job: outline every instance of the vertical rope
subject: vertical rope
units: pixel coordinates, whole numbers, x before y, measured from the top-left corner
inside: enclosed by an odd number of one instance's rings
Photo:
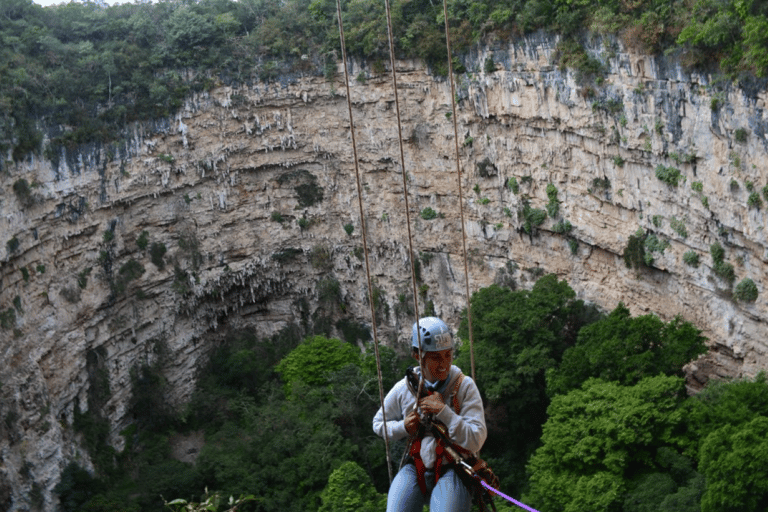
[[[371,278],[367,240],[367,231],[362,200],[362,191],[358,161],[350,91],[343,25],[341,11],[340,0],[337,0],[337,11],[339,27],[346,92],[353,152],[358,198],[366,272],[374,342],[374,349],[377,368],[380,401],[382,410],[387,463],[390,485],[393,480],[386,413],[384,405],[384,396],[383,383],[377,333],[377,324]]]
[[[401,168],[405,206],[407,230],[409,246],[409,258],[410,262],[414,303],[414,311],[417,324],[419,317],[419,309],[413,246],[412,238],[410,214],[405,166],[401,121],[395,62],[395,56],[390,7],[389,0],[385,0],[389,44],[390,50],[390,59],[396,111]],[[424,370],[421,358],[422,350],[420,329],[417,328],[419,347],[419,364],[421,371],[421,377],[417,396],[419,396],[423,388],[423,382]]]
[[[443,0],[444,19],[445,25],[446,44],[448,55],[448,65],[451,88],[452,120],[453,120],[457,178],[459,197],[462,234],[463,256],[465,275],[465,284],[466,302],[470,345],[471,373],[472,378],[476,383],[474,352],[473,343],[473,333],[472,318],[470,302],[470,296],[469,277],[466,236],[463,202],[462,179],[458,138],[456,98],[452,61],[452,57],[447,7],[447,1]]]

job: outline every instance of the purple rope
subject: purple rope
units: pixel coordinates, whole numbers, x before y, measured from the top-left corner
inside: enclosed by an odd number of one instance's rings
[[[531,507],[530,507],[521,502],[518,501],[495,489],[487,484],[486,482],[481,480],[481,484],[487,489],[495,493],[516,505],[530,512],[539,512]]]

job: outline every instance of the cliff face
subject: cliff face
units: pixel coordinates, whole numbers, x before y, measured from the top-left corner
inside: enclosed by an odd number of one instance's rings
[[[12,510],[51,509],[61,468],[70,460],[88,461],[73,425],[75,413],[96,405],[110,422],[113,442],[120,448],[119,431],[129,423],[130,369],[162,359],[172,402],[182,403],[193,391],[195,373],[225,328],[248,328],[265,337],[290,323],[306,322],[323,304],[320,281],[336,279],[349,314],[360,322],[370,324],[357,195],[343,74],[332,83],[315,76],[277,83],[222,87],[191,97],[175,120],[133,127],[132,137],[120,145],[87,147],[49,159],[7,165],[0,196],[3,239],[0,248],[0,350],[0,502]],[[764,88],[742,89],[685,73],[675,64],[624,52],[614,43],[596,43],[590,51],[609,67],[604,81],[585,83],[552,65],[554,39],[528,38],[507,46],[482,48],[467,60],[468,73],[457,78],[458,116],[471,291],[501,280],[528,288],[541,273],[557,273],[584,299],[611,310],[622,300],[635,315],[654,312],[667,321],[677,314],[699,326],[710,339],[711,352],[691,366],[689,384],[694,389],[712,376],[753,375],[766,365],[764,333],[767,242],[764,232],[768,152]],[[465,304],[462,244],[449,82],[436,79],[416,63],[401,62],[398,77],[414,246],[435,312],[455,326]],[[372,274],[382,300],[380,338],[393,344],[413,323],[400,302],[412,290],[392,79],[354,65],[350,82]],[[640,227],[656,244],[645,249],[651,265],[627,269],[622,254]],[[717,241],[724,249],[723,263],[734,266],[734,284],[716,274],[709,247]],[[755,302],[735,301],[731,291],[743,278],[752,278],[760,294]],[[527,232],[525,212],[548,207],[559,212]],[[682,256],[691,250],[700,256],[697,268],[684,262]],[[419,214],[429,206],[439,215],[428,221]],[[488,56],[496,70],[484,69]]]

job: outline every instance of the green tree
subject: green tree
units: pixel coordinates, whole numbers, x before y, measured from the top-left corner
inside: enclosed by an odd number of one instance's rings
[[[682,376],[682,369],[684,365],[706,351],[705,339],[698,328],[678,317],[666,324],[653,314],[632,318],[628,309],[621,302],[606,318],[585,327],[579,333],[576,345],[567,349],[559,366],[550,369],[547,375],[547,389],[550,396],[567,392],[578,387],[591,376],[608,381],[614,381],[624,385],[633,385],[643,378],[660,374]]]
[[[252,492],[260,501],[259,509],[268,512],[300,512],[319,509],[320,494],[327,483],[333,467],[352,459],[355,451],[354,445],[343,437],[334,420],[337,414],[335,405],[327,397],[300,381],[296,381],[293,390],[299,399],[287,400],[279,385],[269,385],[263,390],[266,400],[258,406],[253,398],[245,397],[230,402],[229,413],[232,419],[208,439],[196,463],[202,479],[212,488],[218,489],[225,495],[239,495]]]
[[[760,416],[768,417],[768,379],[763,371],[754,380],[744,379],[729,381],[711,380],[704,390],[688,399],[684,405],[688,434],[686,438],[686,453],[691,456],[698,456],[702,443],[710,433],[726,425],[739,426],[747,423]]]
[[[311,386],[323,386],[329,384],[328,375],[350,364],[359,366],[361,357],[359,349],[338,339],[318,335],[307,339],[276,365],[275,369],[280,375],[285,385],[286,395],[291,396],[294,384],[298,381],[302,381]]]
[[[768,416],[759,416],[739,426],[726,425],[709,434],[703,442],[701,449],[700,468],[706,478],[707,486],[701,502],[701,512],[728,512],[732,511],[755,512],[768,510]]]
[[[347,461],[332,472],[328,480],[328,484],[322,492],[320,496],[322,504],[317,512],[376,512],[386,509],[387,495],[378,493],[372,485],[369,475],[355,462]]]
[[[502,487],[518,495],[525,482],[525,462],[538,444],[549,400],[546,394],[545,372],[558,364],[566,348],[574,344],[580,328],[598,317],[598,311],[575,298],[575,293],[565,281],[559,281],[555,275],[547,275],[539,279],[530,291],[514,291],[494,285],[480,290],[472,295],[472,305],[475,363],[481,394],[486,399],[489,434],[484,453],[502,479]],[[465,341],[455,362],[468,374],[470,368],[469,351]],[[459,337],[464,341],[468,339],[468,322],[464,318],[459,329]]]
[[[685,395],[684,380],[678,377],[659,376],[642,379],[636,386],[628,387],[595,379],[588,380],[580,389],[554,397],[548,411],[549,418],[544,426],[541,446],[529,461],[530,491],[523,501],[530,504],[543,512],[591,510],[596,512],[617,510],[624,498],[630,479],[649,472],[658,472],[657,453],[661,447],[675,446],[678,440],[676,433],[683,420],[683,413],[679,406]]]

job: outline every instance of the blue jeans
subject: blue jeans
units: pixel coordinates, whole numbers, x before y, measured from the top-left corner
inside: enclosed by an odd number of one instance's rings
[[[436,485],[434,471],[427,471],[425,475],[427,490],[427,497],[422,494],[418,484],[416,468],[413,464],[406,464],[396,475],[389,489],[387,501],[387,512],[422,512],[424,504],[429,504],[429,512],[470,512],[472,496],[453,469],[449,469],[439,480]]]

